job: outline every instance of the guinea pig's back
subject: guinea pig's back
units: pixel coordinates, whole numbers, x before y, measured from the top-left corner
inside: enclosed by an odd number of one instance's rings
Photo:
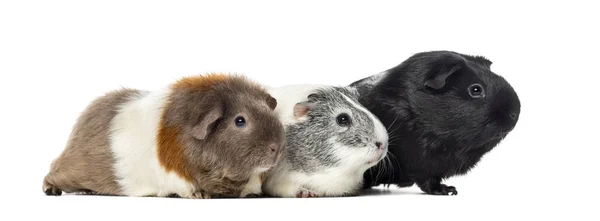
[[[53,161],[49,174],[44,178],[44,191],[48,191],[48,188],[70,192],[93,192],[98,194],[119,195],[121,191],[118,184],[112,167],[115,161],[110,146],[111,123],[113,119],[118,113],[119,106],[129,101],[133,97],[139,96],[142,93],[138,90],[126,89],[119,90],[110,92],[92,102],[79,117],[73,128],[66,146],[60,156]]]

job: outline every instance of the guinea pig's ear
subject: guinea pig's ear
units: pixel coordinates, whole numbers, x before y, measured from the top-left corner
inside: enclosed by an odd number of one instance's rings
[[[192,133],[195,138],[201,140],[205,139],[206,137],[211,131],[210,131],[215,122],[220,119],[223,115],[223,113],[222,108],[218,106],[214,106],[207,112],[202,116],[201,116],[199,121],[192,129]]]
[[[491,61],[485,57],[483,56],[475,56],[476,60],[483,64],[488,68],[490,68],[492,64],[492,61]]]
[[[446,81],[451,75],[455,73],[461,68],[460,65],[456,65],[449,69],[442,68],[442,70],[431,78],[425,81],[425,86],[429,87],[430,88],[438,90],[442,88],[446,85]]]
[[[295,104],[293,109],[294,117],[297,118],[303,117],[307,115],[309,111],[313,109],[315,105],[315,104],[307,102],[301,102]]]
[[[308,102],[313,102],[313,103],[318,101],[319,100],[323,98],[324,97],[320,94],[318,93],[312,93],[307,96]]]
[[[274,98],[270,96],[268,96],[266,100],[267,103],[269,107],[273,110],[275,110],[275,109],[277,106],[277,100]]]

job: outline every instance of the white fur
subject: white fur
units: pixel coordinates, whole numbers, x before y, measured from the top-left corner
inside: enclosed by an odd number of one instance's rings
[[[257,168],[253,173],[247,184],[245,186],[240,195],[240,197],[244,197],[250,194],[258,194],[262,193],[262,182],[261,175],[266,172],[269,168]]]
[[[339,166],[324,169],[310,174],[300,172],[292,171],[290,165],[284,161],[271,174],[265,184],[265,191],[269,194],[281,197],[296,197],[299,191],[305,190],[313,192],[320,196],[340,196],[346,194],[353,194],[358,190],[363,179],[363,175],[366,170],[375,164],[366,164],[366,159],[374,154],[363,148],[350,148],[342,146],[337,146],[332,149],[336,150],[336,155],[342,159]]]
[[[362,181],[364,172],[369,168],[375,165],[377,161],[381,160],[385,155],[386,150],[381,151],[367,148],[349,148],[338,144],[331,149],[341,161],[338,166],[321,170],[314,173],[308,174],[291,170],[292,166],[284,159],[273,171],[269,172],[269,176],[264,185],[265,192],[271,195],[283,197],[296,197],[299,191],[310,191],[315,193],[319,196],[336,196],[353,193],[359,188]],[[305,120],[302,118],[298,119],[293,116],[293,108],[296,103],[306,101],[309,94],[315,90],[322,87],[331,87],[326,85],[291,85],[286,87],[274,88],[268,88],[269,93],[279,102],[275,111],[278,116],[284,125],[292,124]],[[343,94],[341,95],[358,110],[367,114],[374,124],[375,134],[377,140],[387,146],[388,136],[387,131],[381,122],[369,111]],[[366,164],[370,160],[374,161],[370,164]]]
[[[130,196],[156,196],[163,197],[173,193],[177,194],[182,197],[190,197],[194,191],[193,184],[183,179],[177,174],[173,172],[166,172],[160,163],[157,157],[157,133],[166,97],[171,90],[166,89],[161,91],[151,92],[145,92],[141,96],[132,98],[130,101],[121,106],[119,112],[112,121],[110,138],[111,148],[115,157],[114,169],[120,186],[122,190],[122,194]]]

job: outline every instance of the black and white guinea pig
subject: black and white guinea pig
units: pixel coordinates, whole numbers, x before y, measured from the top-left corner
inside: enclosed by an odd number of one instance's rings
[[[379,118],[390,132],[390,153],[397,158],[393,170],[382,171],[382,164],[378,165],[365,175],[365,187],[394,184],[403,187],[412,186],[415,182],[425,193],[437,195],[457,194],[456,188],[442,184],[442,179],[466,173],[476,165],[482,157],[500,143],[515,126],[519,118],[521,104],[517,94],[506,80],[490,70],[491,61],[481,56],[472,56],[449,51],[433,51],[415,54],[399,65],[386,71],[355,82],[350,85],[360,90],[360,102]],[[371,175],[380,173],[384,175],[377,178]]]
[[[281,161],[277,166],[267,173],[263,188],[264,193],[271,196],[280,197],[310,197],[355,195],[361,190],[364,172],[369,168],[375,165],[387,155],[388,135],[386,130],[380,121],[357,101],[358,93],[356,89],[349,87],[338,87],[322,85],[291,85],[286,87],[274,88],[267,88],[268,92],[279,102],[275,111],[285,128],[286,134],[286,143]]]

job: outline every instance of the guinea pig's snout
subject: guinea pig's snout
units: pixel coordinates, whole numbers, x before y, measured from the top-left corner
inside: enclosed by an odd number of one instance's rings
[[[514,120],[518,119],[519,113],[514,111],[509,114],[509,115],[512,120]]]
[[[279,160],[281,157],[283,151],[282,150],[283,147],[274,143],[270,143],[272,144],[267,145],[268,149],[268,153],[272,160],[272,162],[273,166],[277,164],[278,164]]]
[[[275,144],[270,144],[268,147],[270,152],[272,153],[276,153],[278,149],[277,145]]]
[[[379,142],[375,142],[376,147],[380,150],[382,150],[386,148],[387,148],[387,142],[377,141]]]
[[[520,107],[515,107],[517,108],[513,108],[509,113],[509,116],[511,120],[516,121],[519,119],[520,111]]]

